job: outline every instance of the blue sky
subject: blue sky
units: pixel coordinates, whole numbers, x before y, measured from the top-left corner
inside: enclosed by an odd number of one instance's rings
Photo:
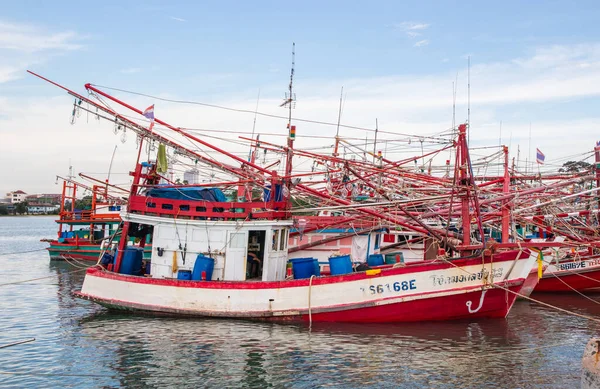
[[[261,110],[275,113],[288,83],[292,41],[296,43],[296,91],[298,98],[296,116],[335,122],[341,85],[346,89],[344,123],[371,127],[377,117],[385,130],[419,135],[444,131],[451,124],[452,84],[457,79],[457,119],[466,120],[466,57],[471,56],[472,88],[472,145],[497,144],[502,120],[503,143],[511,144],[511,154],[516,154],[515,146],[543,149],[550,164],[592,149],[600,121],[597,111],[600,80],[600,5],[592,1],[429,2],[425,1],[315,2],[261,2],[105,1],[97,3],[3,1],[0,19],[0,138],[0,163],[21,162],[0,187],[4,191],[20,188],[28,192],[54,191],[54,174],[64,173],[70,159],[78,171],[105,172],[114,144],[120,144],[107,124],[90,130],[89,122],[68,126],[69,100],[56,89],[24,73],[29,68],[82,93],[87,82],[153,94],[254,109],[257,93],[261,90]],[[253,119],[248,116],[155,103],[158,117],[168,117],[174,124],[198,128],[248,129]],[[123,172],[130,166],[134,146],[121,145],[116,167]],[[334,135],[334,130],[305,126],[298,133]],[[155,101],[122,95],[142,107]],[[257,123],[270,131],[281,123],[265,121]],[[85,150],[88,144],[96,144],[94,156]],[[527,142],[530,123],[533,146]],[[27,146],[12,147],[27,138]]]

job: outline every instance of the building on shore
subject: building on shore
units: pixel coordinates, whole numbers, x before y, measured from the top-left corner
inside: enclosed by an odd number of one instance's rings
[[[27,213],[32,214],[40,214],[55,213],[60,209],[60,205],[56,205],[41,203],[28,203],[27,209]]]
[[[199,173],[198,169],[193,168],[195,169],[191,169],[184,172],[184,176],[183,178],[185,183],[192,185],[200,183],[199,182]]]
[[[61,201],[61,194],[35,194],[26,196],[26,201],[31,204],[36,203],[34,204],[53,205],[59,205]]]
[[[20,190],[10,192],[6,193],[6,198],[10,199],[10,202],[13,204],[19,203],[26,200],[27,195],[24,191]]]

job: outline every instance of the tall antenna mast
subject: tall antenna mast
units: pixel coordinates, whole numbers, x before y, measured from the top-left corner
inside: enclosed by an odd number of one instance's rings
[[[339,136],[339,130],[341,118],[342,108],[343,101],[342,103],[343,95],[343,86],[341,87],[340,100],[339,109],[337,127],[335,141],[335,146],[333,156],[336,157],[338,156]]]
[[[106,195],[108,195],[108,187],[110,179],[110,176],[114,159],[117,148],[117,146],[116,144],[113,150],[112,156],[110,161],[109,168],[106,181]]]
[[[468,129],[467,136],[467,140],[470,145],[470,130],[471,126],[470,115],[470,56],[468,56],[468,112],[467,125],[468,123],[467,131]]]
[[[289,109],[288,128],[292,129],[291,128],[292,113],[292,109],[295,108],[295,104],[296,100],[295,94],[293,92],[293,82],[295,63],[295,43],[293,43],[292,56],[292,62],[291,73],[290,77],[289,90],[286,94],[284,102],[279,106],[284,107],[288,107]]]
[[[73,177],[73,168],[71,163],[71,159],[69,159],[69,171],[68,176],[69,180],[73,179],[74,175]]]
[[[376,149],[377,140],[378,126],[378,119],[376,118],[375,136],[374,140],[373,151],[373,163],[375,163],[376,159],[377,152]]]
[[[532,165],[532,169],[531,169],[533,172],[533,165],[531,157],[531,123],[530,121],[529,131],[528,148],[528,163],[531,163]],[[526,171],[528,171],[528,167],[526,167]]]
[[[287,183],[284,188],[287,188],[288,195],[283,195],[288,198],[291,187],[291,178],[289,178],[291,174],[292,168],[293,145],[296,135],[296,128],[291,124],[292,116],[292,110],[295,106],[296,99],[293,90],[293,81],[295,66],[295,43],[293,43],[292,54],[292,62],[289,86],[289,91],[286,95],[286,100],[279,106],[283,107],[287,107],[289,110],[288,124],[287,125],[289,133],[287,141],[287,147],[285,173]],[[287,206],[290,206],[289,201]]]
[[[260,96],[260,88],[258,92],[258,93],[256,106],[254,119],[253,124],[252,133],[251,137],[253,140],[254,136],[256,123],[258,108]],[[252,151],[252,145],[251,143],[249,151],[248,159],[249,163],[251,161]]]
[[[502,120],[500,121],[499,132],[499,147],[502,148]],[[502,164],[499,164],[498,170],[498,174],[500,174],[500,165]]]

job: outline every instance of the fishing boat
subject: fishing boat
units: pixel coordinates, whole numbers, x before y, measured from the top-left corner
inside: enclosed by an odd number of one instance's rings
[[[111,271],[95,268],[88,270],[79,297],[93,301],[109,308],[160,314],[279,320],[363,322],[400,322],[459,319],[483,317],[503,317],[507,315],[537,258],[526,249],[440,261],[433,260],[407,266],[384,265],[357,272],[352,269],[349,256],[330,257],[331,275],[292,279],[287,276],[287,248],[289,229],[293,224],[286,199],[277,201],[269,195],[266,204],[249,202],[229,203],[198,200],[151,197],[139,194],[131,196],[124,219],[123,235],[130,229],[148,225],[152,232],[154,246],[149,274],[140,274],[142,260],[138,249],[127,247],[122,240]],[[250,246],[262,262],[261,275],[249,274],[247,255]],[[142,173],[142,165],[138,165],[133,187],[135,192]]]
[[[121,220],[120,214],[121,208],[126,203],[123,199],[109,195],[107,185],[94,185],[90,187],[84,184],[77,182],[70,178],[64,178],[61,199],[59,218],[55,221],[58,225],[57,237],[53,239],[41,239],[49,244],[48,251],[51,260],[82,261],[98,261],[102,252],[110,244],[117,244],[119,240],[117,233]],[[77,200],[78,189],[83,189],[92,194],[89,209],[77,209],[75,205]],[[151,250],[150,244],[146,249],[144,255],[149,258]]]
[[[292,225],[289,197],[290,181],[271,173],[263,202],[220,202],[218,192],[212,195],[218,200],[196,199],[191,195],[178,196],[179,188],[162,188],[160,193],[151,195],[158,176],[155,164],[139,163],[135,170],[127,211],[122,215],[124,222],[122,236],[128,236],[130,230],[148,229],[152,231],[153,247],[150,269],[143,265],[140,250],[126,246],[127,239],[121,240],[113,262],[107,264],[108,269],[89,269],[78,297],[93,301],[109,308],[163,314],[187,316],[209,316],[247,319],[351,322],[405,322],[506,316],[523,286],[537,258],[527,249],[496,252],[485,250],[475,255],[450,259],[442,258],[404,266],[382,265],[362,271],[354,271],[349,255],[329,258],[330,274],[322,277],[316,269],[317,259],[292,261],[292,270],[297,276],[290,279],[287,272],[289,230]],[[261,264],[259,274],[248,271],[249,251],[253,251]],[[264,174],[269,172],[257,166],[253,166]],[[463,128],[461,138],[466,136]]]
[[[574,251],[560,260],[550,262],[547,269],[535,289],[535,292],[557,292],[562,293],[585,292],[594,292],[600,290],[600,255],[594,255],[587,252]]]

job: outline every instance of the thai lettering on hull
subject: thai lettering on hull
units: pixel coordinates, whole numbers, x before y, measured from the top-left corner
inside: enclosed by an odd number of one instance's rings
[[[435,274],[430,276],[431,281],[432,279],[433,286],[449,285],[452,284],[463,283],[481,280],[483,280],[490,272],[482,270],[476,273],[456,275],[452,276],[438,275]],[[503,273],[503,268],[495,268],[491,270],[492,279],[497,279],[502,277]]]

